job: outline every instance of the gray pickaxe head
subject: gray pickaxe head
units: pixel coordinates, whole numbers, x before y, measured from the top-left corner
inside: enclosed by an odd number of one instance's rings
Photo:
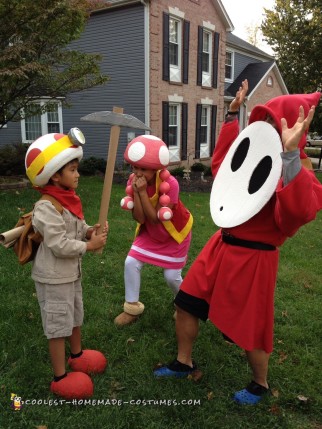
[[[102,112],[97,112],[89,114],[80,118],[81,120],[103,124],[112,125],[116,125],[121,127],[125,127],[146,130],[150,131],[151,129],[145,124],[138,119],[133,116],[127,114],[112,112],[114,111],[100,111]]]

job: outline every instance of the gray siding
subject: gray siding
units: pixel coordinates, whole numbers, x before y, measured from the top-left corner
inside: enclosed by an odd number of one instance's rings
[[[235,80],[240,74],[249,64],[254,63],[262,62],[260,59],[252,57],[248,55],[242,54],[239,52],[234,51],[234,73],[233,80]],[[232,84],[230,83],[229,83],[225,82],[225,90]]]
[[[110,126],[97,124],[81,121],[80,117],[97,111],[112,110],[114,106],[124,107],[124,113],[132,115],[144,122],[145,116],[144,33],[144,8],[141,4],[133,7],[114,10],[98,14],[92,16],[81,38],[71,46],[83,51],[102,54],[101,72],[107,74],[110,79],[106,84],[72,96],[72,109],[63,109],[64,132],[68,132],[71,127],[77,126],[85,133],[86,143],[84,147],[84,156],[107,157],[110,130]],[[127,132],[132,130],[126,128],[121,130],[117,160],[118,164],[123,163],[123,155],[127,142]],[[135,130],[136,135],[145,132],[141,130]]]
[[[260,60],[253,57],[248,56],[237,52],[235,52],[235,59],[234,76],[234,80],[238,77],[241,72],[246,68],[246,66],[252,63],[262,62]]]
[[[114,106],[124,107],[124,113],[132,115],[144,122],[145,116],[144,34],[144,6],[140,4],[132,7],[116,9],[92,15],[82,36],[70,46],[71,48],[90,53],[99,53],[102,57],[101,72],[108,75],[110,79],[106,84],[83,92],[71,95],[70,99],[72,106],[67,109],[63,109],[63,123],[64,133],[68,132],[71,127],[78,127],[85,133],[86,143],[84,147],[84,157],[92,156],[106,158],[108,149],[110,127],[106,125],[94,124],[80,120],[80,117],[97,111],[112,110]],[[20,123],[9,123],[7,128],[0,130],[0,145],[15,143],[21,142],[21,134]],[[123,155],[127,142],[127,132],[131,129],[121,129],[117,161],[118,165],[123,163]],[[140,130],[135,130],[136,135],[145,132]]]

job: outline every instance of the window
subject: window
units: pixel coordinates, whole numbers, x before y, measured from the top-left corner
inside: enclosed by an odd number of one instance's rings
[[[202,104],[197,104],[196,119],[196,129],[195,152],[195,159],[209,158],[213,151],[215,143],[216,127],[217,106],[212,105],[212,101],[207,98],[202,100]]]
[[[162,119],[163,125],[163,132],[162,136],[163,140],[168,146],[170,154],[170,162],[176,162],[187,159],[187,103],[179,102],[163,102],[163,115]],[[169,97],[170,99],[176,97]]]
[[[55,102],[51,104],[50,110],[41,114],[34,115],[21,120],[22,138],[23,143],[30,143],[32,142],[42,135],[49,133],[62,133],[63,129],[62,120],[62,111],[60,103]],[[47,101],[43,101],[36,103],[42,107]]]
[[[179,59],[180,57],[180,50],[181,46],[179,44],[179,38],[180,22],[172,18],[170,18],[169,23],[169,57],[170,67],[179,67],[180,65]]]
[[[218,68],[219,37],[219,33],[212,31],[208,28],[206,28],[199,26],[198,29],[198,48],[197,71],[197,85],[205,87],[212,87],[217,88]]]
[[[178,16],[171,16],[165,12],[163,15],[163,63],[162,78],[167,81],[183,83],[188,83],[189,48],[190,28],[190,23],[182,18],[183,14],[178,12]]]
[[[205,158],[210,156],[210,114],[211,110],[210,109],[211,106],[202,106],[201,113],[200,139],[200,158]]]
[[[170,154],[170,161],[179,161],[180,159],[180,104],[169,104],[169,138],[168,142]]]
[[[228,81],[233,81],[233,61],[234,57],[233,56],[233,52],[229,51],[226,51],[225,66],[225,80]]]
[[[209,77],[210,73],[210,69],[211,51],[211,34],[208,32],[204,31],[203,34],[203,41],[202,60],[202,70],[203,74],[207,74]]]
[[[272,87],[273,87],[273,80],[272,76],[268,76],[267,81],[267,86]]]

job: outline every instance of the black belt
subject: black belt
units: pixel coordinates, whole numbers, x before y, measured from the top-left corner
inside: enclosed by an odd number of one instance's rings
[[[264,250],[271,251],[276,250],[276,247],[272,245],[264,243],[246,240],[240,239],[235,237],[224,231],[222,231],[222,241],[230,245],[243,247],[260,250]]]

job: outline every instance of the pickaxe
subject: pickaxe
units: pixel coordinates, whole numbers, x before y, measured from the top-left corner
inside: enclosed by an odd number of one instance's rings
[[[110,199],[115,163],[120,132],[120,126],[131,128],[146,130],[151,131],[149,127],[135,117],[123,113],[123,108],[118,107],[114,107],[112,111],[104,111],[92,113],[80,118],[81,120],[103,124],[112,125],[110,133],[110,138],[106,168],[103,188],[100,207],[99,218],[98,222],[100,226],[98,234],[102,233],[103,228],[107,219]],[[103,249],[99,249],[97,253],[102,253]]]

